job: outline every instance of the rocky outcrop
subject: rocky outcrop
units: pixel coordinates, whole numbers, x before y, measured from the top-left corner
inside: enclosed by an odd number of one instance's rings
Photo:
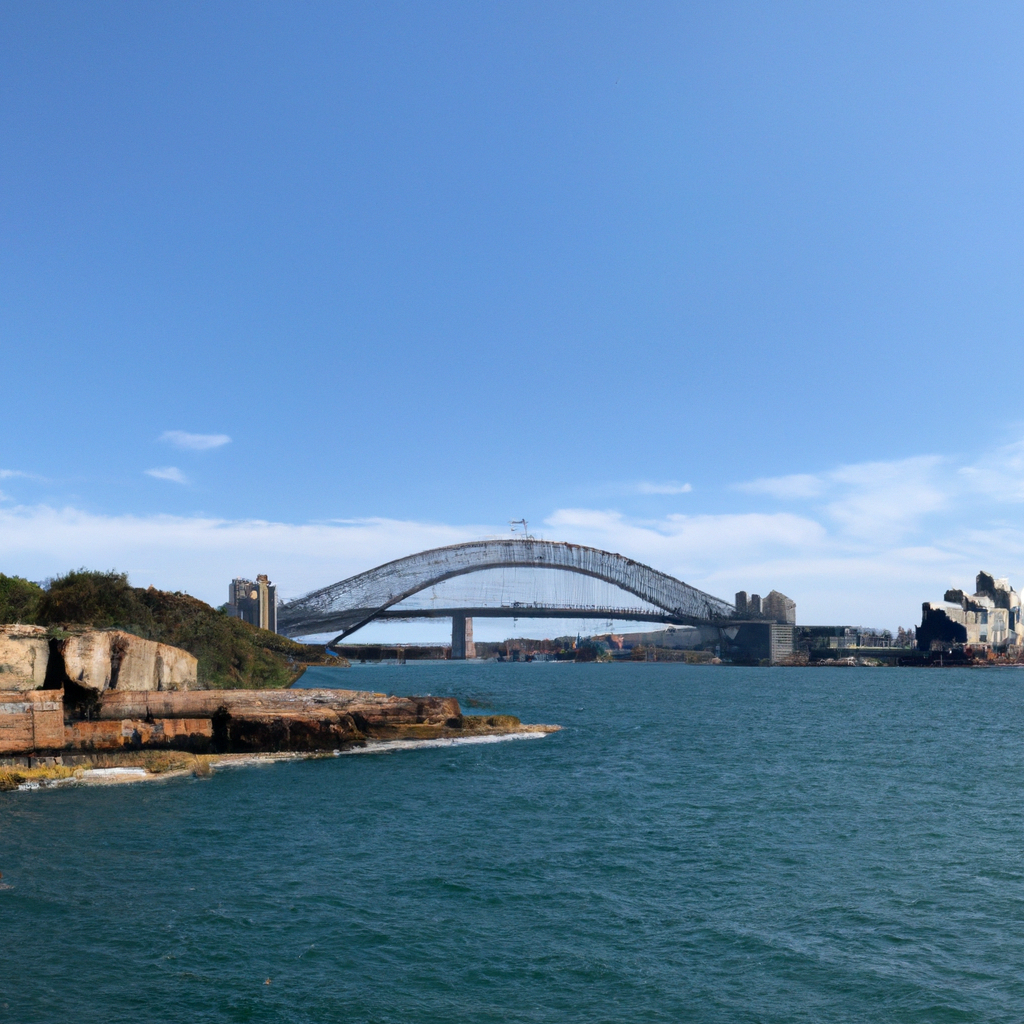
[[[83,688],[99,692],[110,687],[112,675],[110,641],[111,633],[91,631],[66,638],[60,645],[59,649],[64,661],[65,672],[69,679]]]
[[[333,713],[358,713],[370,724],[382,726],[392,723],[440,724],[460,715],[459,702],[453,698],[427,697],[396,697],[374,692],[333,689],[290,689],[286,690],[199,690],[183,692],[134,692],[111,691],[103,695],[98,708],[99,718],[210,716],[223,709],[234,715],[260,716],[297,715],[321,715]]]
[[[67,638],[59,645],[67,677],[79,686],[97,693],[115,689],[133,691],[183,690],[196,686],[198,660],[186,651],[119,631],[87,631]]]
[[[39,626],[6,625],[0,627],[0,690],[32,690],[41,689],[45,682],[49,656],[49,642],[44,628]]]
[[[461,729],[462,716],[458,702],[452,698],[422,697],[390,697],[383,694],[359,691],[305,689],[276,691],[245,691],[129,692],[109,691],[103,695],[97,710],[99,718],[123,721],[208,718],[212,727],[211,747],[221,752],[335,749],[368,739],[433,738],[451,729]]]
[[[63,750],[85,753],[146,749],[177,749],[208,753],[212,749],[213,725],[209,718],[199,719],[170,719],[98,721],[71,721],[64,726]]]
[[[41,689],[46,683],[48,668],[52,677],[51,685],[60,686],[64,677],[79,687],[97,694],[113,689],[135,691],[176,691],[196,687],[198,660],[182,649],[151,641],[120,630],[83,630],[51,642],[46,630],[41,626],[1,625],[0,630],[0,691]],[[56,666],[50,663],[56,657]]]
[[[455,698],[396,697],[374,692],[327,689],[273,690],[196,690],[197,659],[187,652],[116,630],[81,630],[52,637],[40,627],[0,626],[0,757],[78,757],[145,749],[173,749],[216,754],[287,751],[310,752],[336,750],[373,740],[424,739],[551,729],[525,726],[512,716],[463,716]]]
[[[309,752],[337,750],[375,740],[428,739],[526,731],[553,731],[552,727],[524,726],[513,716],[463,716],[456,699],[432,697],[393,697],[371,692],[335,690],[236,691],[123,691],[116,689],[102,692],[90,706],[88,719],[64,705],[62,690],[0,693],[0,757],[33,754],[77,756],[144,749],[173,749],[204,753],[233,753],[290,751]]]
[[[65,742],[63,704],[61,691],[34,690],[17,692],[0,691],[0,756],[15,755],[41,750],[56,750],[64,748]]]

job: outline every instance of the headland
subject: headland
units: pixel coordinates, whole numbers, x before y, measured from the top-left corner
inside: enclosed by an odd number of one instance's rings
[[[558,727],[525,725],[511,715],[464,715],[456,699],[436,696],[398,696],[344,689],[290,689],[309,664],[346,667],[348,662],[321,647],[302,644],[229,616],[189,596],[130,587],[121,575],[77,572],[53,582],[46,592],[23,580],[0,590],[0,604],[16,604],[21,622],[0,626],[0,789],[41,782],[82,779],[99,769],[93,780],[120,781],[184,771],[200,774],[242,758],[328,755],[373,745],[542,735]]]

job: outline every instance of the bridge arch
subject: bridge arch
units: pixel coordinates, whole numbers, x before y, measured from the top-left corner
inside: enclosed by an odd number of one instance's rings
[[[587,546],[523,538],[503,538],[454,545],[425,551],[389,562],[301,597],[280,607],[277,626],[284,635],[295,636],[336,632],[335,643],[382,615],[391,607],[421,591],[458,576],[490,569],[524,567],[562,570],[596,578],[624,590],[664,613],[664,621],[703,626],[736,615],[734,606],[646,565],[620,555]]]

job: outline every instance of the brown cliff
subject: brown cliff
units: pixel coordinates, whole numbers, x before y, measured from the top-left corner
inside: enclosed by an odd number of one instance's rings
[[[184,650],[116,630],[104,631],[89,631],[68,637],[59,643],[67,677],[79,686],[97,692],[116,689],[120,691],[157,691],[196,688],[198,659]]]
[[[0,690],[29,690],[40,689],[44,686],[49,658],[50,642],[43,627],[28,625],[0,625]]]
[[[81,630],[70,632],[62,630],[52,635],[42,627],[29,625],[0,625],[0,690],[31,690],[60,687],[67,681],[83,691],[99,693],[109,689],[132,690],[175,690],[195,688],[197,681],[197,658],[186,651],[118,630]]]

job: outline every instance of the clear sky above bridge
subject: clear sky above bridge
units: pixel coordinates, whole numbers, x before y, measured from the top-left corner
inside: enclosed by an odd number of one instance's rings
[[[522,515],[539,534],[618,550],[720,595],[777,587],[796,597],[801,620],[910,624],[921,602],[983,567],[1024,580],[1024,428],[1020,408],[1024,10],[1018,4],[92,3],[85,5],[0,3],[1,259],[0,570],[39,578],[82,564],[129,569],[135,582],[182,588],[219,602],[230,575],[268,571],[288,597],[422,547],[496,533]]]

